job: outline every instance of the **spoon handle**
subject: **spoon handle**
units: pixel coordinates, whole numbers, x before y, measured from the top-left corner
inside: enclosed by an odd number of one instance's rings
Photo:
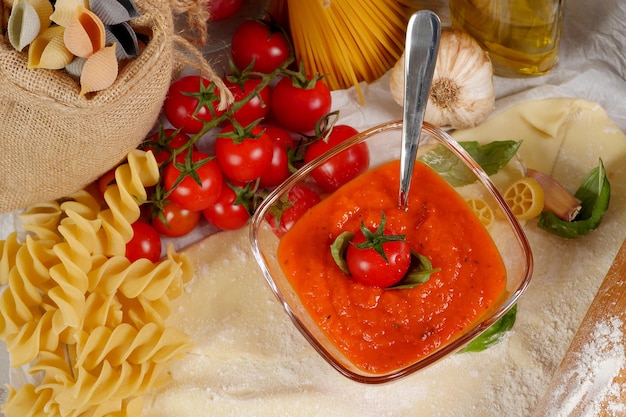
[[[439,17],[434,13],[427,10],[422,10],[412,14],[407,27],[404,68],[405,79],[404,98],[404,113],[403,117],[399,201],[399,206],[405,210],[416,155],[419,143],[424,114],[432,81],[438,51],[441,28]]]

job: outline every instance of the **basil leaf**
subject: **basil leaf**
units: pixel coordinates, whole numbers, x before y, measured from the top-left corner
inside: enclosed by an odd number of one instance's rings
[[[345,258],[345,254],[348,247],[352,238],[354,237],[354,233],[346,231],[337,236],[330,248],[332,257],[339,268],[345,273],[349,275],[350,274]]]
[[[395,285],[387,288],[392,289],[405,289],[412,288],[420,284],[427,282],[432,274],[441,270],[441,268],[433,268],[431,262],[427,257],[412,250],[411,253],[411,264],[407,273],[400,282]]]
[[[564,238],[573,239],[584,235],[595,229],[599,226],[604,215],[609,206],[610,200],[610,185],[602,160],[600,160],[599,165],[590,172],[575,194],[575,197],[581,201],[582,209],[574,221],[568,222],[560,219],[552,213],[546,211],[541,213],[538,224],[540,228],[548,232]]]
[[[442,145],[437,145],[437,147],[422,156],[421,160],[435,171],[450,184],[455,187],[462,186],[474,182],[475,178],[470,169],[449,150]]]
[[[485,350],[489,347],[499,342],[508,330],[509,331],[513,327],[516,320],[517,308],[517,303],[501,318],[459,352],[461,353],[466,352],[479,352]]]
[[[481,145],[475,141],[458,142],[480,166],[489,175],[495,174],[511,160],[518,150],[522,142],[520,141],[496,141]],[[457,187],[473,183],[476,179],[469,168],[460,160],[454,156],[452,152],[443,145],[438,145],[435,149],[427,153],[422,157],[422,161],[431,167],[453,186]]]
[[[495,141],[484,145],[480,145],[476,142],[460,142],[460,144],[481,167],[489,176],[494,175],[514,157],[523,141]]]

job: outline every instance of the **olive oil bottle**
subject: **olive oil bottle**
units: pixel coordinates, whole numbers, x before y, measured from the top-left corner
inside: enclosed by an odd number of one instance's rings
[[[539,76],[550,72],[558,62],[560,40],[563,16],[563,0],[449,0],[452,26],[465,30],[480,42],[489,53],[496,75],[510,77]]]

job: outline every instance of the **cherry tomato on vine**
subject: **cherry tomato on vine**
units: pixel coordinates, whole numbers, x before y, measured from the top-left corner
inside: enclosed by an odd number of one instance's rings
[[[154,216],[150,223],[161,235],[169,237],[178,237],[183,236],[191,232],[199,223],[201,216],[201,212],[198,211],[185,209],[170,201],[164,205],[161,214],[165,222],[158,216]]]
[[[224,112],[218,109],[218,105],[220,100],[219,91],[215,85],[205,78],[195,75],[191,75],[180,78],[172,83],[169,89],[163,105],[163,109],[166,117],[173,126],[185,133],[194,134],[200,131],[204,127],[204,122],[208,122],[220,116]]]
[[[263,127],[266,133],[272,141],[273,148],[272,159],[270,165],[260,177],[259,186],[267,188],[277,186],[287,179],[291,175],[290,166],[290,151],[296,147],[293,139],[287,131],[279,127],[272,125],[268,125]]]
[[[409,243],[404,240],[392,240],[381,243],[386,259],[371,246],[360,248],[354,245],[368,242],[368,239],[363,232],[363,230],[359,230],[351,240],[346,252],[346,263],[352,277],[357,281],[367,286],[388,287],[394,285],[401,281],[411,266],[411,251]],[[369,229],[372,234],[378,233],[383,236],[395,236],[392,231],[387,229],[381,230],[380,228],[376,230]]]
[[[149,224],[143,221],[136,221],[131,225],[133,230],[133,236],[130,241],[126,244],[126,256],[132,263],[141,258],[145,258],[153,262],[157,262],[160,258],[161,250],[161,239],[158,232]]]
[[[310,175],[323,190],[329,192],[333,191],[365,171],[369,168],[370,156],[367,144],[363,142],[352,146],[333,157],[312,171]],[[304,155],[304,162],[308,163],[325,152],[355,135],[359,133],[356,129],[346,125],[335,125],[329,135],[326,141],[322,140],[318,140],[308,145]]]
[[[210,13],[209,21],[216,21],[225,19],[233,15],[241,9],[244,3],[244,0],[212,0],[207,3],[207,7]]]
[[[275,209],[266,215],[266,219],[275,233],[280,236],[287,232],[309,209],[317,204],[321,201],[321,197],[312,189],[304,185],[296,184],[289,191],[286,195],[282,196],[280,202],[276,204]]]
[[[270,110],[271,88],[267,85],[260,90],[258,94],[253,97],[238,110],[231,115],[241,126],[246,126],[259,119],[265,118],[268,114]],[[249,79],[239,82],[235,82],[225,79],[224,82],[227,87],[233,94],[235,102],[240,101],[250,94],[261,83],[261,79]]]
[[[270,165],[272,158],[272,141],[262,128],[255,126],[249,129],[235,128],[232,124],[224,127],[217,137],[214,147],[215,157],[217,163],[225,176],[239,183],[244,183],[253,181],[260,177]]]
[[[245,194],[245,189],[240,189],[236,190],[227,184],[223,186],[220,196],[214,204],[202,211],[204,216],[207,221],[222,230],[236,230],[245,226],[250,218],[250,213],[248,209],[249,202]],[[238,194],[238,191],[243,192],[243,194]]]
[[[188,143],[190,139],[189,136],[175,129],[168,129],[170,128],[160,130],[151,135],[146,141],[141,144],[141,148],[146,151],[152,151],[158,164],[161,164],[170,158],[172,150],[179,149]]]
[[[231,48],[232,58],[236,67],[241,70],[245,69],[252,63],[252,71],[269,74],[283,64],[291,56],[291,47],[283,31],[277,26],[267,21],[251,20],[246,20],[236,29],[232,37]]]
[[[215,159],[200,151],[194,151],[190,153],[186,152],[178,156],[175,161],[168,163],[164,170],[163,179],[165,190],[172,202],[185,209],[197,211],[203,210],[215,202],[221,191],[223,182],[223,177]]]
[[[272,99],[271,108],[272,114],[278,124],[288,130],[296,132],[308,132],[314,129],[317,122],[331,111],[332,100],[330,91],[326,84],[317,77],[308,76],[305,80],[298,77],[284,77],[275,85],[272,94]]]

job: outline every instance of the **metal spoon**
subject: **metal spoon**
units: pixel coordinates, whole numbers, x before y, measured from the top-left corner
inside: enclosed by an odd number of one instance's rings
[[[433,77],[439,45],[441,26],[439,17],[434,13],[427,10],[422,10],[413,14],[409,21],[407,29],[404,67],[405,73],[404,104],[400,174],[399,203],[400,208],[407,209],[408,195],[417,151],[429,92]]]

